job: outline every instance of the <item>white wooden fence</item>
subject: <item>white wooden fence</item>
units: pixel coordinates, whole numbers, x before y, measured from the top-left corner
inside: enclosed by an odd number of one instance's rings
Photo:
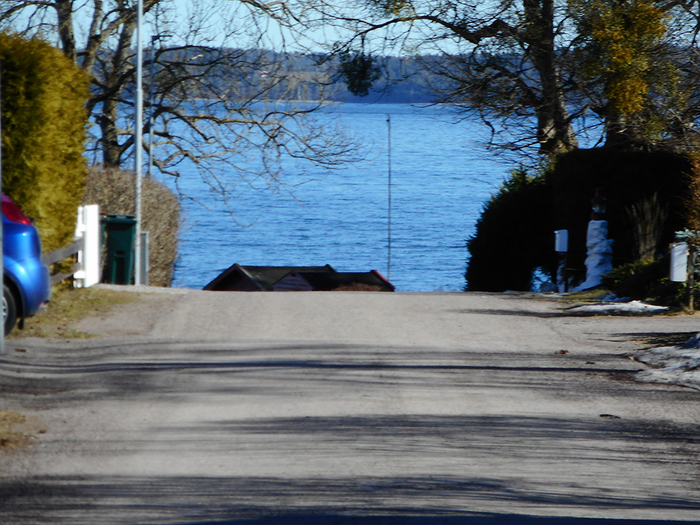
[[[83,288],[89,287],[100,282],[101,266],[100,260],[101,254],[101,229],[99,209],[99,205],[87,205],[78,207],[78,215],[74,242],[66,247],[43,255],[42,260],[47,267],[70,257],[75,261],[72,269],[68,272],[51,275],[51,286],[72,276],[74,283],[74,287]]]

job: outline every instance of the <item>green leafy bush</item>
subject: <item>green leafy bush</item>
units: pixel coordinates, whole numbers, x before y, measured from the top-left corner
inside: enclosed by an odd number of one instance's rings
[[[607,275],[603,277],[603,285],[621,297],[627,297],[631,299],[643,300],[648,298],[655,283],[665,276],[665,267],[663,269],[659,260],[654,261],[646,261],[634,263],[630,263],[617,267]]]
[[[77,209],[82,196],[87,169],[84,155],[84,145],[88,115],[84,106],[88,96],[89,77],[57,49],[37,38],[26,40],[8,33],[0,33],[0,62],[2,69],[2,117],[3,191],[19,205],[27,215],[33,218],[41,235],[44,252],[70,245],[75,231]]]
[[[669,256],[665,256],[652,261],[644,261],[622,265],[616,268],[603,278],[603,285],[619,297],[626,297],[631,299],[647,301],[656,304],[671,306],[681,306],[685,301],[686,289],[684,284],[672,282],[668,279],[669,271]]]

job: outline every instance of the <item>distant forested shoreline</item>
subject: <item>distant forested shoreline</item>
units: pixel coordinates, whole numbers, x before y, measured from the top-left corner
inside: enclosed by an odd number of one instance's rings
[[[380,76],[366,96],[362,97],[352,94],[340,79],[335,79],[334,88],[338,90],[329,98],[334,101],[348,103],[406,103],[425,104],[439,102],[436,91],[445,86],[445,79],[430,74],[425,68],[420,65],[420,60],[436,60],[436,57],[421,57],[411,58],[389,57],[376,57],[376,64],[380,72]]]
[[[421,61],[440,59],[434,56],[406,58],[388,56],[374,57],[373,61],[379,75],[366,96],[355,96],[346,86],[339,71],[339,62],[337,57],[320,54],[280,53],[269,51],[264,53],[264,59],[266,63],[279,65],[273,71],[262,67],[255,72],[260,82],[272,87],[265,90],[264,99],[271,100],[323,101],[350,103],[434,103],[439,101],[435,90],[445,85],[445,80],[429,73],[421,65]],[[240,78],[240,83],[236,83],[237,74],[233,71],[223,72],[218,68],[213,70],[209,82],[216,84],[227,83],[232,93],[241,94],[241,84],[245,83],[253,87],[259,85],[253,78]],[[260,60],[260,50],[237,50],[238,55],[249,55],[247,63],[254,63]],[[194,64],[198,60],[207,61],[201,54],[190,59]]]

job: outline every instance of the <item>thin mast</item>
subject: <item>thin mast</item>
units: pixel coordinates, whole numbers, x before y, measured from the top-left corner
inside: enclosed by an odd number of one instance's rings
[[[387,279],[391,280],[391,255],[392,233],[392,226],[391,222],[392,216],[392,163],[391,152],[392,148],[391,139],[391,121],[390,114],[387,114],[388,138],[388,248],[387,271]]]

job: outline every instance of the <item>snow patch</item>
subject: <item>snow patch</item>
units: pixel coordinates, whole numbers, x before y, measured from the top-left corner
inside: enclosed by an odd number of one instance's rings
[[[684,386],[700,390],[700,334],[681,346],[654,348],[636,356],[635,359],[652,367],[650,370],[642,371],[637,374],[637,379],[641,381],[672,384]]]
[[[668,310],[668,307],[647,304],[637,300],[628,302],[620,302],[600,303],[589,305],[578,306],[570,309],[571,312],[580,313],[607,314],[645,314],[656,313]]]

